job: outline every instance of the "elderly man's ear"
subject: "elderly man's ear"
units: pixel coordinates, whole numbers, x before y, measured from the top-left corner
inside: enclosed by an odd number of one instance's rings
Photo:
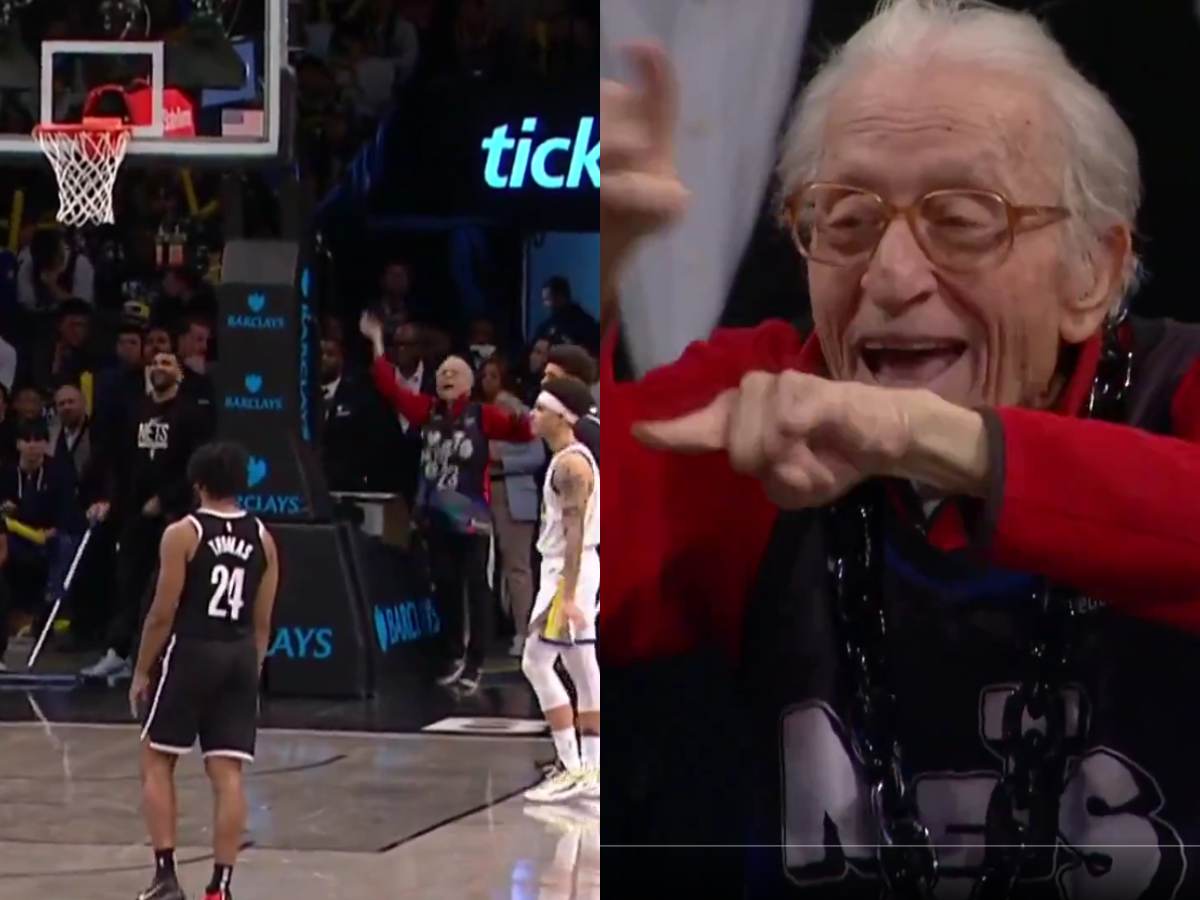
[[[1115,225],[1090,247],[1090,252],[1079,266],[1079,274],[1072,279],[1073,290],[1068,294],[1060,324],[1061,336],[1066,343],[1077,344],[1086,341],[1100,329],[1105,317],[1116,303],[1123,288],[1124,273],[1132,255],[1132,239],[1129,229],[1123,225]]]

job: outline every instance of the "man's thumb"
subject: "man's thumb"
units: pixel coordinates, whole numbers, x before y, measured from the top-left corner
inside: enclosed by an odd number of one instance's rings
[[[639,441],[653,448],[685,453],[699,453],[720,451],[726,449],[729,422],[732,415],[738,392],[736,388],[725,391],[705,407],[670,420],[637,422],[633,427],[633,434]]]

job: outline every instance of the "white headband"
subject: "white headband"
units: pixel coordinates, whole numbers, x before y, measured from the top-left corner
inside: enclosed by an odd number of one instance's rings
[[[578,416],[568,410],[559,398],[551,393],[543,390],[539,394],[536,402],[544,408],[560,415],[565,419],[567,423],[573,426],[578,422]]]

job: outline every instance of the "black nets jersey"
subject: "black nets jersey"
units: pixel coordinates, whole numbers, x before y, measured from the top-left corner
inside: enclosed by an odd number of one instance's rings
[[[1069,674],[1059,685],[1067,713],[1063,728],[1068,766],[1057,819],[1026,852],[1013,900],[1177,900],[1200,896],[1200,776],[1196,766],[1200,737],[1195,709],[1200,690],[1200,638],[1076,596]],[[751,751],[747,763],[753,813],[745,900],[877,900],[881,897],[872,796],[849,735],[853,683],[841,654],[833,599],[828,586],[828,533],[820,514],[805,510],[780,516],[746,617],[743,674]],[[1034,575],[989,567],[968,548],[944,552],[929,545],[918,518],[889,503],[883,548],[891,678],[899,702],[897,730],[920,821],[931,830],[941,869],[932,900],[968,900],[982,870],[988,809],[1010,753],[1002,738],[1006,703],[1019,685],[1032,626],[1031,599],[1041,583]],[[1129,423],[1153,433],[1167,433],[1170,399],[1181,374],[1200,352],[1200,328],[1139,323]]]
[[[260,520],[245,513],[217,513],[201,509],[187,517],[199,535],[199,544],[187,567],[184,586],[175,621],[175,633],[182,637],[210,640],[252,639],[254,630],[254,603],[266,566],[264,543],[265,530]]]

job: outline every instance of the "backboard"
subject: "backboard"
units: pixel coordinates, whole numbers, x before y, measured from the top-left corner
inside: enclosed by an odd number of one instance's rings
[[[133,131],[127,158],[186,164],[273,160],[281,156],[284,68],[287,62],[287,0],[102,0],[86,3],[75,0],[0,0],[0,156],[37,158],[41,152],[31,133],[33,125],[74,124],[95,113],[96,103],[108,104],[102,115],[111,115],[114,100]]]

